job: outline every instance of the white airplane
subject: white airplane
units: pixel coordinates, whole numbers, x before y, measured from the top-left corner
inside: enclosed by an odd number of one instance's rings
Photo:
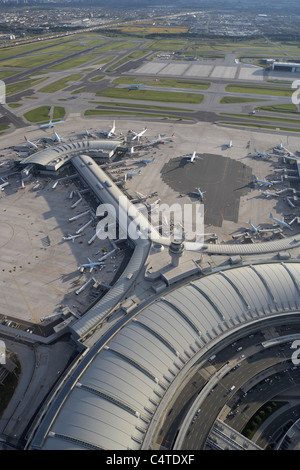
[[[54,140],[60,143],[63,141],[63,137],[60,137],[56,132],[55,130],[54,132],[54,138],[55,136]]]
[[[118,134],[115,133],[116,126],[115,125],[115,121],[113,121],[113,125],[111,129],[108,131],[99,129],[98,132],[100,132],[100,133],[105,135],[108,139],[109,138]]]
[[[81,234],[75,235],[68,234],[68,236],[67,237],[63,237],[64,242],[65,241],[70,241],[71,239],[74,244],[74,240],[79,237],[81,236]]]
[[[145,83],[141,83],[139,84],[131,84],[129,85],[129,89],[137,89],[145,85]]]
[[[39,126],[40,129],[49,128],[53,128],[55,125],[60,124],[64,122],[64,120],[61,120],[53,122],[54,121],[50,120],[49,123],[47,123],[40,125]]]
[[[261,194],[265,195],[267,198],[270,197],[278,197],[280,196],[276,193],[272,193],[267,191],[260,190]]]
[[[282,145],[282,144],[281,142],[280,146],[277,147],[277,150],[280,150],[288,154],[289,157],[293,157],[296,158],[295,154],[294,154],[291,152],[286,148]]]
[[[28,145],[31,147],[38,149],[38,147],[37,143],[38,143],[40,139],[36,140],[38,141],[33,142],[29,141],[25,135],[24,138]]]
[[[288,197],[286,198],[288,203],[290,206],[290,207],[295,208],[295,205]]]
[[[155,160],[155,158],[148,158],[150,159],[145,158],[143,159],[137,161],[139,161],[144,163],[148,163],[156,161]]]
[[[104,261],[106,259],[111,255],[118,249],[116,248],[112,250],[104,255],[100,258],[97,260],[100,262]]]
[[[257,234],[259,234],[259,232],[258,227],[255,227],[252,223],[250,219],[249,221],[249,225],[250,225],[253,232]]]
[[[204,197],[204,195],[206,192],[207,191],[201,192],[201,191],[199,187],[194,188],[198,191],[193,193],[193,194],[197,194],[200,198],[202,201]]]
[[[269,181],[265,180],[261,180],[256,177],[254,177],[254,182],[256,183],[260,183],[262,185],[273,186],[273,183]]]
[[[132,139],[133,140],[137,139],[139,142],[139,138],[147,131],[147,127],[146,127],[139,133],[134,132],[136,131],[132,131],[130,132],[135,135],[134,136]]]
[[[136,171],[138,172],[131,172],[125,173],[125,182],[128,176],[131,177],[135,175],[140,175],[141,173],[141,171]]]
[[[144,199],[148,197],[143,194],[137,191],[134,193],[136,193],[139,199]]]
[[[129,176],[140,175],[141,173],[140,169],[139,171],[135,172],[134,171],[132,172],[127,172],[126,175]]]
[[[104,262],[98,262],[100,261],[94,262],[93,262],[88,258],[89,263],[81,264],[78,265],[79,268],[90,268],[90,272],[92,272],[95,267],[99,266],[104,265]]]
[[[257,151],[258,150],[254,149],[254,152],[258,155],[262,157],[266,157],[270,158],[272,155]]]
[[[158,133],[158,138],[147,143],[146,145],[153,145],[165,143],[171,142],[173,141],[172,137],[173,137],[175,133],[173,133],[171,137],[161,137],[160,133],[159,135]]]
[[[202,158],[196,155],[196,151],[191,155],[187,155],[182,157],[182,158],[186,158],[189,159],[190,162],[194,163],[195,159],[199,159],[203,160]]]
[[[284,219],[280,220],[274,217],[273,216],[271,212],[269,218],[273,220],[278,224],[285,227],[291,229],[289,230],[293,230],[291,226],[288,223],[284,222]]]
[[[85,135],[89,137],[95,138],[96,140],[97,136],[96,135],[91,133],[87,130],[86,129]]]

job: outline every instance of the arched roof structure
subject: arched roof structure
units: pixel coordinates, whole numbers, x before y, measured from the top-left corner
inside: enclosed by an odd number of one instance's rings
[[[30,444],[31,449],[55,450],[60,449],[82,449],[89,448],[114,450],[139,449],[143,448],[146,438],[154,427],[164,399],[178,381],[203,354],[208,354],[212,344],[236,331],[257,321],[287,314],[300,313],[300,265],[296,262],[274,262],[225,269],[200,278],[169,292],[135,312],[123,323],[107,341],[103,339],[81,361],[81,365],[70,377],[50,407]]]

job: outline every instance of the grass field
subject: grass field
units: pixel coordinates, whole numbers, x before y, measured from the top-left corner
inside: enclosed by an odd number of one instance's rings
[[[106,70],[108,72],[118,67],[124,63],[129,61],[138,59],[146,55],[145,52],[146,51],[135,51],[123,58],[117,62],[108,67]]]
[[[53,112],[53,119],[56,120],[63,119],[65,115],[65,107],[55,106]]]
[[[173,116],[160,115],[156,114],[138,112],[122,111],[112,111],[114,112],[107,110],[86,110],[84,114],[86,116],[108,115],[126,115],[133,116],[154,117],[160,119],[167,119],[178,120],[178,118]],[[189,120],[184,118],[180,120]]]
[[[47,93],[53,93],[58,91],[64,88],[71,82],[77,81],[81,79],[83,75],[81,74],[73,74],[68,76],[54,82],[38,90],[38,92]]]
[[[221,104],[233,104],[238,103],[251,102],[264,101],[266,100],[262,100],[253,98],[235,97],[229,96],[224,96],[220,101]]]
[[[154,81],[147,81],[143,82],[143,80],[139,81],[133,77],[121,77],[114,80],[113,79],[113,83],[118,84],[138,84],[142,81],[145,85],[150,86],[178,88],[205,90],[209,89],[211,83],[207,82],[202,82],[190,80],[171,79],[163,78],[158,79]]]
[[[67,70],[71,69],[75,67],[78,67],[99,57],[97,56],[99,55],[92,54],[88,55],[76,57],[72,58],[54,66],[50,67],[49,70]]]
[[[105,106],[118,107],[135,108],[139,108],[152,110],[165,111],[175,111],[182,112],[182,108],[170,107],[161,106],[147,105],[144,104],[142,105],[134,103],[128,103],[108,102],[99,102],[91,101],[90,104]],[[194,110],[189,110],[185,109],[186,112],[194,112]]]
[[[29,122],[34,122],[32,123],[41,122],[45,122],[49,120],[50,119],[50,115],[49,115],[51,108],[51,106],[41,106],[37,108],[36,108],[25,113],[24,116]]]
[[[240,85],[231,84],[226,86],[226,91],[228,92],[241,93],[258,94],[278,96],[282,96],[289,97],[292,95],[293,91],[291,88],[266,86],[252,85],[250,85],[244,86]]]
[[[48,122],[50,119],[50,115],[51,107],[50,105],[48,106],[41,106],[29,111],[24,114],[24,117],[30,122],[37,123]],[[62,119],[65,115],[65,108],[57,106],[58,107],[54,107],[53,114],[53,118],[54,120],[58,119]]]
[[[107,88],[107,89],[97,92],[95,96],[101,96],[118,99],[143,100],[149,101],[170,102],[178,103],[195,104],[200,104],[203,100],[203,95],[199,94],[188,93],[166,92],[158,91],[138,90],[134,90],[134,93],[127,89]]]
[[[94,50],[94,52],[105,52],[117,49],[119,50],[124,49],[129,49],[134,47],[138,45],[137,44],[136,42],[126,41],[115,42],[99,48]]]
[[[296,105],[292,104],[285,104],[281,105],[265,106],[258,107],[255,109],[263,111],[281,113],[300,114],[300,113],[298,110]]]
[[[49,53],[29,56],[5,60],[7,61],[0,62],[1,66],[5,67],[28,68],[28,69],[36,67],[40,65],[44,65],[51,62],[62,58],[67,56],[67,54],[59,53],[52,53],[54,54]]]
[[[6,93],[9,97],[9,95],[13,95],[19,93],[32,87],[41,83],[47,79],[47,77],[42,77],[44,78],[36,79],[31,79],[13,83],[6,86]]]
[[[300,120],[294,119],[289,119],[276,117],[272,117],[260,115],[254,115],[238,114],[222,113],[220,114],[224,116],[224,115],[233,117],[237,117],[242,119],[257,120],[263,121],[264,120],[277,122],[290,123],[300,124]]]
[[[16,71],[0,71],[0,79],[3,80],[11,76],[16,74],[18,72]]]

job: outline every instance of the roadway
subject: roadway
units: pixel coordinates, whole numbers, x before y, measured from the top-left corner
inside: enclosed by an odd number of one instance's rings
[[[251,417],[267,401],[273,400],[287,390],[300,385],[300,369],[292,369],[290,344],[286,344],[264,349],[260,344],[272,336],[300,333],[296,318],[293,320],[277,320],[253,334],[237,339],[223,347],[219,343],[215,358],[211,363],[203,360],[193,367],[185,384],[181,388],[179,395],[173,399],[165,413],[165,418],[160,427],[161,433],[156,442],[162,448],[171,449],[178,431],[183,425],[184,419],[188,414],[189,409],[196,400],[204,385],[208,383],[212,376],[229,361],[231,369],[218,383],[206,397],[200,406],[201,412],[190,423],[186,435],[180,448],[186,450],[195,450],[204,449],[206,441],[214,422],[218,417],[235,429],[240,432]],[[257,444],[265,446],[269,443],[266,437],[274,434],[272,420],[262,433],[257,435]],[[234,393],[227,395],[228,391],[233,384],[236,388]],[[284,414],[275,423],[285,423]],[[295,407],[298,401],[296,396],[294,402],[289,408]],[[236,349],[240,347],[244,348],[240,352]],[[247,395],[243,397],[246,391]]]

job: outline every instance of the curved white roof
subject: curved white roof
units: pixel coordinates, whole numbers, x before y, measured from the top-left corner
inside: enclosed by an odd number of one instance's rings
[[[65,163],[77,153],[84,151],[102,150],[108,152],[112,152],[120,145],[120,141],[95,140],[93,141],[86,140],[80,141],[62,143],[59,145],[43,149],[34,153],[21,161],[22,165],[38,165],[44,167],[45,169],[56,170]]]
[[[190,359],[207,349],[211,341],[253,321],[273,315],[297,311],[300,307],[300,266],[299,262],[261,264],[232,268],[200,278],[167,294],[144,308],[119,330],[108,342],[105,348],[98,347],[97,352],[90,351],[94,356],[86,358],[86,365],[81,361],[81,371],[73,373],[68,382],[50,409],[31,444],[31,448],[54,449],[70,449],[97,448],[113,450],[140,449],[148,429],[159,405],[174,380]]]

